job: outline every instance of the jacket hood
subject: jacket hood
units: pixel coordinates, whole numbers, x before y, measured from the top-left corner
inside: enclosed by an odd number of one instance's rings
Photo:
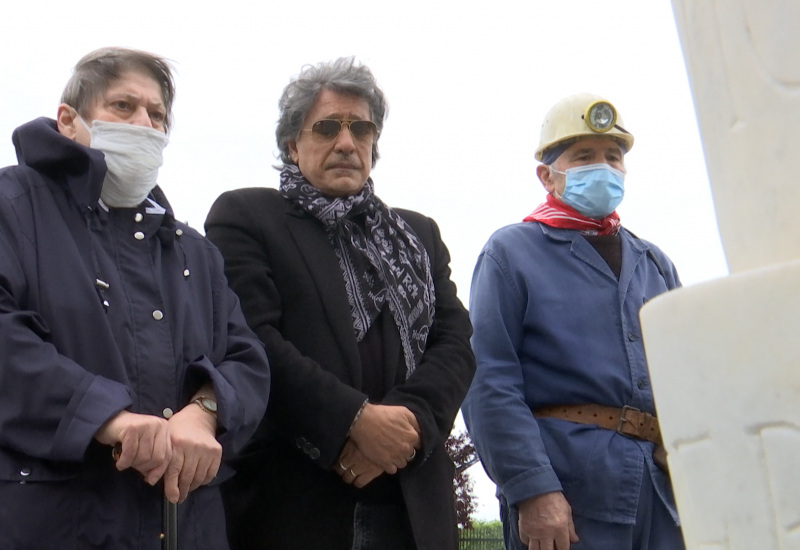
[[[12,139],[16,152],[19,165],[29,167],[48,176],[55,182],[68,188],[71,194],[80,205],[92,207],[97,203],[106,173],[106,166],[103,153],[85,146],[64,136],[58,132],[56,121],[42,116],[19,127],[12,133]]]

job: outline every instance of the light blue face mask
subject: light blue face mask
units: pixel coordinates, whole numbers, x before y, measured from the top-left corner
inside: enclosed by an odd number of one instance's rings
[[[624,194],[624,182],[625,174],[604,163],[599,163],[567,169],[564,173],[550,166],[551,171],[565,175],[566,181],[564,192],[558,197],[563,202],[585,216],[594,219],[601,219],[612,213],[622,201]]]

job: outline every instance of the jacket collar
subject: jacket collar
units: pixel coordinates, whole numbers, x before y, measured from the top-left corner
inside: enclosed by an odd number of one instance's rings
[[[579,234],[576,230],[556,228],[539,223],[543,233],[552,240],[570,243],[570,251],[579,259],[613,280],[618,281],[611,269],[590,243]],[[636,267],[641,257],[645,255],[649,248],[645,242],[634,236],[623,227],[620,227],[619,234],[621,238],[621,253],[622,263],[618,283],[621,289],[627,289],[633,276]]]
[[[553,240],[565,243],[569,243],[571,253],[579,259],[616,282],[616,278],[611,269],[595,249],[577,230],[557,228],[540,223],[538,223],[544,235]]]
[[[59,185],[65,187],[81,209],[85,211],[96,207],[107,170],[103,153],[85,146],[60,134],[57,129],[56,121],[43,116],[19,127],[12,133],[12,141],[15,146],[18,162],[22,166],[27,166],[46,175]]]
[[[85,146],[60,134],[55,120],[43,116],[17,128],[11,136],[15,147],[19,164],[45,174],[55,182],[65,187],[83,212],[91,211],[97,208],[107,169],[103,152]],[[172,208],[160,187],[156,186],[150,193],[157,203],[166,209],[165,222],[171,227],[175,225]]]

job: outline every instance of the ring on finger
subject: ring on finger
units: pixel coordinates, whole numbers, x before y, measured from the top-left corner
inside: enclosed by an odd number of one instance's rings
[[[344,466],[341,461],[338,464],[339,467],[343,472],[348,470],[348,467]]]
[[[351,468],[348,469],[349,473],[353,476],[353,478],[357,477],[357,474]]]
[[[416,449],[412,449],[412,454],[407,458],[407,462],[409,462],[413,461],[416,455]]]

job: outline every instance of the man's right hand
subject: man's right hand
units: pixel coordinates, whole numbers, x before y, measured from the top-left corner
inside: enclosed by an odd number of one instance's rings
[[[561,492],[552,492],[536,496],[521,502],[518,506],[519,510],[519,532],[522,543],[527,545],[529,550],[568,550],[571,542],[576,544],[579,540],[574,527],[570,506]]]
[[[123,410],[115,416],[102,425],[95,435],[95,439],[103,444],[114,446],[119,444],[121,451],[116,461],[116,468],[120,471],[130,468],[134,468],[144,476],[145,481],[154,486],[163,475],[172,459],[173,452],[169,434],[169,426],[167,420],[153,415],[131,413]]]

